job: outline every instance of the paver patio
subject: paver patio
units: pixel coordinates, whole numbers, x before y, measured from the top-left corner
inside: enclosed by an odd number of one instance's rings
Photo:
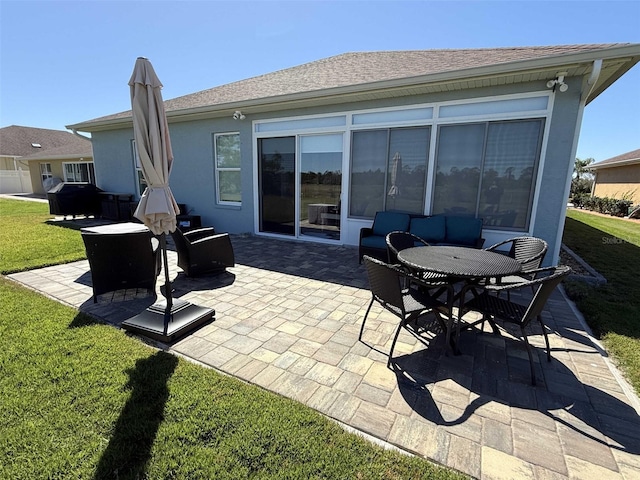
[[[358,341],[359,329],[370,299],[364,267],[358,264],[356,248],[233,235],[237,266],[222,274],[187,279],[176,266],[170,269],[175,296],[217,310],[214,321],[165,348],[198,362],[303,403],[356,430],[382,442],[483,479],[551,479],[555,478],[640,479],[640,402],[587,331],[579,315],[559,289],[551,298],[543,316],[551,329],[552,363],[547,363],[542,347],[536,360],[538,387],[531,387],[526,349],[518,338],[466,331],[461,336],[462,356],[447,355],[442,335],[433,334],[423,343],[403,331],[397,344],[392,371],[386,367],[388,349],[398,320],[377,305],[372,308],[362,343]],[[153,302],[153,298],[129,291],[103,297],[94,305],[87,260],[10,275],[14,280],[116,326]],[[542,334],[530,337],[534,345],[543,346]],[[169,250],[169,265],[176,265],[176,253]]]

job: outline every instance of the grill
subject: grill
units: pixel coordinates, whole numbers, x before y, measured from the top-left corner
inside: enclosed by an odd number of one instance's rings
[[[50,213],[54,215],[71,216],[81,215],[88,216],[92,215],[97,216],[101,214],[100,195],[101,190],[93,184],[84,182],[65,182],[57,185],[47,193],[47,198],[49,203]]]

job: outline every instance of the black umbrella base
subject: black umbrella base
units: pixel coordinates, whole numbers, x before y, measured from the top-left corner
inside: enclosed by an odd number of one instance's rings
[[[183,300],[175,299],[170,312],[166,316],[166,300],[160,301],[149,307],[143,312],[123,322],[122,326],[125,330],[133,332],[164,343],[170,343],[205,324],[211,321],[215,314],[215,310],[208,308],[200,307]]]

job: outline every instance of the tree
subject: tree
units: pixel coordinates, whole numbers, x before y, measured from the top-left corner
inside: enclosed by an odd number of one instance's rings
[[[572,198],[577,195],[586,194],[590,194],[591,192],[593,181],[593,175],[587,167],[594,162],[594,158],[581,159],[576,157],[574,164],[573,178],[572,178],[570,194]]]

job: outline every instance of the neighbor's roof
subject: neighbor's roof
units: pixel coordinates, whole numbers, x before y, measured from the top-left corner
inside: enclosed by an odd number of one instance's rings
[[[279,108],[291,108],[315,105],[339,104],[349,101],[359,101],[533,81],[546,81],[555,78],[559,71],[567,72],[567,77],[590,75],[595,60],[602,59],[603,63],[598,81],[587,93],[587,102],[592,100],[640,60],[640,44],[602,44],[501,48],[363,52],[346,53],[164,101],[169,120],[186,120],[215,115],[226,115],[240,107],[245,114],[263,112]],[[130,121],[132,112],[127,111],[68,126],[72,129],[90,131],[120,127]]]
[[[595,169],[593,170],[608,168],[618,167],[633,164],[640,163],[640,149],[623,154],[589,165],[589,169]]]
[[[23,160],[59,157],[75,158],[79,156],[92,156],[92,145],[90,139],[83,139],[67,131],[37,128],[12,125],[0,129],[0,155],[18,157]]]

